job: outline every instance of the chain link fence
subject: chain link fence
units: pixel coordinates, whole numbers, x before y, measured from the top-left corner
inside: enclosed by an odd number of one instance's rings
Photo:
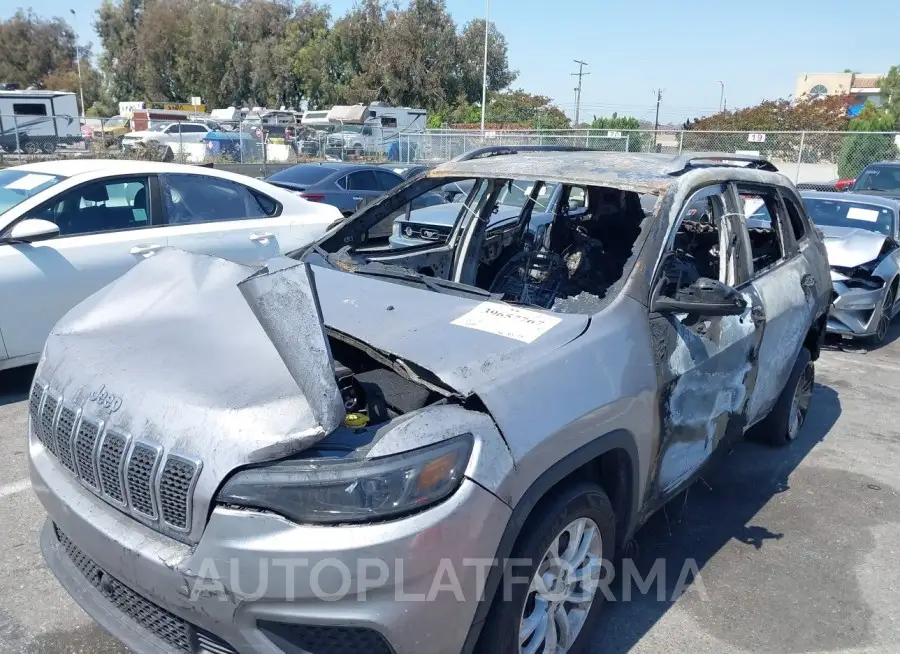
[[[212,163],[290,164],[307,161],[340,160],[437,164],[482,146],[557,145],[620,152],[653,152],[671,154],[704,151],[754,154],[767,158],[797,184],[833,190],[838,180],[854,179],[864,167],[872,162],[897,159],[900,135],[893,133],[837,132],[723,132],[680,130],[481,130],[436,129],[418,133],[403,133],[386,138],[371,134],[364,125],[305,126],[298,123],[263,124],[258,121],[222,122],[199,116],[180,121],[116,117],[79,119],[71,116],[28,116],[0,114],[0,164],[7,165],[50,158],[87,157],[145,159],[197,164]]]

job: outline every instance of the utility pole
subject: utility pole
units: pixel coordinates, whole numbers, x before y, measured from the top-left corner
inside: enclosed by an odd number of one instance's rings
[[[658,89],[656,92],[657,99],[656,106],[655,122],[654,127],[654,151],[656,151],[656,148],[658,136],[659,122],[659,112],[663,89]]]
[[[578,85],[575,89],[576,94],[575,113],[575,127],[580,123],[580,104],[582,85],[582,79],[584,75],[591,74],[583,72],[583,67],[589,64],[586,62],[578,60],[574,60],[575,63],[579,64],[579,72],[570,74],[578,77]]]
[[[724,81],[720,80],[718,82],[720,85],[720,95],[719,112],[722,113],[724,105],[724,94],[725,88]]]
[[[486,112],[487,92],[487,77],[488,55],[489,39],[490,17],[490,0],[486,0],[485,30],[484,47],[483,72],[482,97],[481,118],[481,128],[482,138],[484,137]]]
[[[78,37],[77,31],[73,25],[73,31],[75,34],[76,46],[75,44],[76,54],[76,61],[79,84],[79,93],[81,105],[81,113],[82,119],[85,115],[85,110],[83,92],[83,87],[80,60],[81,58],[78,43],[77,45]],[[70,11],[73,16],[73,20],[77,20],[77,16],[74,9],[70,9]]]

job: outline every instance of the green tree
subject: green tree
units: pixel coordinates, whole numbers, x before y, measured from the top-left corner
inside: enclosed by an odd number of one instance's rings
[[[11,18],[0,22],[0,81],[18,84],[22,88],[33,86],[40,88],[78,92],[80,83],[77,74],[76,55],[81,58],[83,90],[85,103],[89,106],[99,98],[102,84],[100,74],[91,66],[90,45],[76,47],[75,32],[62,18],[41,19],[32,11],[19,10]]]
[[[883,160],[893,160],[897,155],[897,148],[893,134],[885,133],[895,128],[895,119],[887,110],[875,106],[868,101],[859,116],[850,121],[850,129],[853,133],[844,138],[838,161],[838,173],[840,178],[849,179],[857,177],[868,164]]]
[[[620,117],[615,113],[610,117],[594,117],[590,125],[590,138],[589,143],[592,148],[617,151],[626,149],[631,152],[639,152],[652,151],[653,138],[651,133],[642,130],[641,122],[636,117],[624,116]],[[608,132],[622,132],[622,138],[610,138]]]
[[[136,43],[136,39],[144,6],[144,0],[105,0],[97,11],[94,26],[101,43],[100,68],[105,78],[106,92],[112,101],[147,100],[146,94],[138,77],[138,63],[139,59]]]
[[[485,20],[478,18],[466,24],[458,38],[458,62],[459,92],[469,103],[481,103],[484,63],[484,50]],[[518,72],[508,69],[508,46],[504,36],[492,21],[488,38],[487,88],[489,92],[498,92],[510,86],[518,76]]]
[[[892,129],[900,129],[900,67],[896,66],[892,66],[889,70],[888,74],[881,80],[881,91],[882,105],[885,111],[885,118],[890,118],[893,122]]]

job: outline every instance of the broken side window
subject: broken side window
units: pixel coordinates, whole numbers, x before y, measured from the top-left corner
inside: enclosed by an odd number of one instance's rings
[[[753,275],[757,276],[783,258],[784,254],[783,240],[779,231],[783,223],[782,210],[777,191],[770,187],[744,187],[738,185],[738,193],[745,222],[748,230],[753,262]]]
[[[688,200],[682,213],[669,250],[665,255],[663,271],[667,281],[661,290],[661,295],[676,298],[680,289],[688,287],[703,278],[729,283],[726,272],[727,265],[723,265],[722,244],[723,219],[726,213],[725,188],[721,186],[715,186],[698,191]]]

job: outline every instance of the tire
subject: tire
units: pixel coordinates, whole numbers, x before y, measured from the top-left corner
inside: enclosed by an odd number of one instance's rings
[[[161,160],[168,163],[174,161],[175,157],[172,149],[168,146],[164,146],[161,152]]]
[[[786,384],[770,413],[750,430],[748,436],[754,440],[774,446],[785,446],[795,440],[804,422],[809,409],[815,378],[814,364],[809,349],[802,347]]]
[[[41,144],[41,150],[46,154],[51,154],[55,152],[57,148],[56,143],[48,141]]]
[[[27,141],[21,146],[23,152],[27,154],[32,155],[39,153],[39,147],[37,143],[31,141]]]
[[[513,566],[510,579],[523,578],[529,581],[510,584],[502,578],[475,651],[484,654],[520,654],[520,632],[531,617],[537,626],[524,642],[524,646],[535,646],[542,652],[552,634],[560,634],[559,629],[552,626],[548,617],[541,621],[556,605],[565,609],[566,603],[557,603],[562,594],[551,593],[544,595],[532,587],[539,581],[535,574],[539,567],[544,568],[552,546],[558,541],[564,553],[574,533],[566,530],[579,522],[585,527],[579,545],[594,541],[588,536],[594,532],[600,543],[599,555],[593,547],[588,549],[595,572],[601,579],[615,555],[615,516],[610,501],[601,487],[591,483],[580,483],[563,489],[539,504],[527,521],[512,552],[512,559],[526,559],[529,565]],[[591,603],[577,615],[572,607],[572,616],[580,619],[580,628],[571,627],[574,637],[565,652],[576,653],[587,649],[602,605],[604,591],[595,585]],[[557,588],[571,588],[584,599],[589,595],[578,582],[564,583],[566,573],[556,575],[547,571]]]
[[[869,339],[870,343],[876,345],[880,345],[884,344],[888,337],[891,320],[890,311],[893,307],[895,294],[893,287],[890,287],[885,295],[882,306],[882,313],[877,324],[876,331]]]

